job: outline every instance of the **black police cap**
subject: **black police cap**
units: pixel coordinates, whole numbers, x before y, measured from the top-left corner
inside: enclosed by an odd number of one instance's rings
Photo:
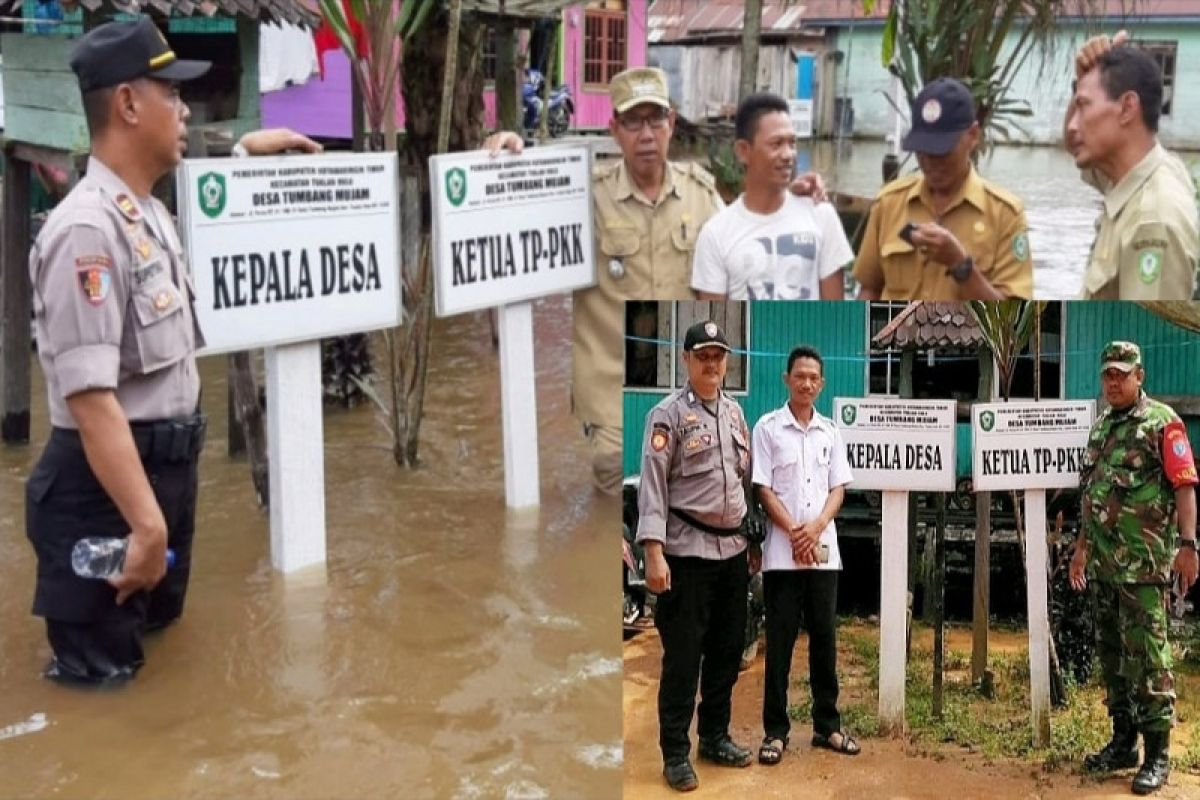
[[[724,333],[716,323],[710,320],[698,322],[689,327],[685,335],[684,350],[688,352],[707,347],[717,347],[727,351],[731,349]]]
[[[144,77],[173,82],[190,80],[202,76],[210,67],[212,62],[178,59],[161,32],[149,17],[142,16],[135,22],[110,22],[97,27],[81,37],[74,46],[70,58],[70,66],[77,76],[82,94]]]
[[[969,88],[961,81],[951,78],[940,78],[926,84],[913,102],[912,111],[912,127],[901,143],[906,151],[940,156],[949,153],[956,145],[960,137],[975,121],[975,107]]]

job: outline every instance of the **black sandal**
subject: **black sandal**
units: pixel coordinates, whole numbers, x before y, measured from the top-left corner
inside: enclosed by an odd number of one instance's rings
[[[820,734],[814,734],[812,741],[812,747],[827,749],[840,754],[852,756],[858,755],[862,750],[853,737],[843,730],[826,735]],[[831,737],[835,735],[841,736],[840,743],[834,744]]]
[[[785,737],[776,737],[768,736],[763,739],[758,752],[758,761],[762,764],[771,766],[776,765],[780,762],[789,740]]]

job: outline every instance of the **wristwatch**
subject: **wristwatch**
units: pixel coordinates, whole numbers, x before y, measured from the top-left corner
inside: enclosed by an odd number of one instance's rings
[[[1195,538],[1186,538],[1182,536],[1179,536],[1176,541],[1176,548],[1189,548],[1196,552],[1197,548],[1197,542]]]
[[[951,276],[958,283],[963,283],[969,278],[974,268],[974,262],[972,257],[968,256],[965,259],[955,266],[947,270],[947,274]]]
[[[249,154],[245,147],[240,142],[236,142],[231,149],[231,156],[237,158],[244,158],[249,156]]]

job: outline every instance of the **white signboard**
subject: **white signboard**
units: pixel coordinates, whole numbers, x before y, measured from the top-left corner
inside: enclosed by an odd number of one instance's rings
[[[972,410],[973,456],[973,482],[976,491],[1071,488],[1078,486],[1080,468],[1094,414],[1094,400],[1063,402],[1020,402],[976,404]]]
[[[955,433],[956,403],[950,400],[918,400],[887,398],[835,398],[835,418],[846,444],[849,463],[854,476],[853,487],[857,489],[893,491],[955,491]]]
[[[400,237],[396,153],[357,153],[183,160],[177,175],[181,227],[195,282],[197,318],[207,341],[206,353],[243,350],[396,326],[401,323]]]
[[[434,156],[430,161],[437,314],[443,316],[503,305],[595,285],[589,151],[583,146],[535,148],[518,156],[504,153],[494,158],[481,151]]]
[[[813,138],[813,99],[788,99],[789,113],[795,134],[800,138]]]

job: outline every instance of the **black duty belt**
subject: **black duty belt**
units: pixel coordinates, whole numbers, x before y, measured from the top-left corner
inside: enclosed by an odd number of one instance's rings
[[[146,421],[138,421],[130,423],[131,430],[140,455],[143,460],[169,463],[191,461],[202,451],[206,437],[207,419],[203,414],[196,414],[189,417]]]
[[[693,528],[712,535],[722,537],[743,535],[743,531],[741,526],[734,528],[720,528],[703,523],[684,511],[674,508],[668,510],[679,519]]]

